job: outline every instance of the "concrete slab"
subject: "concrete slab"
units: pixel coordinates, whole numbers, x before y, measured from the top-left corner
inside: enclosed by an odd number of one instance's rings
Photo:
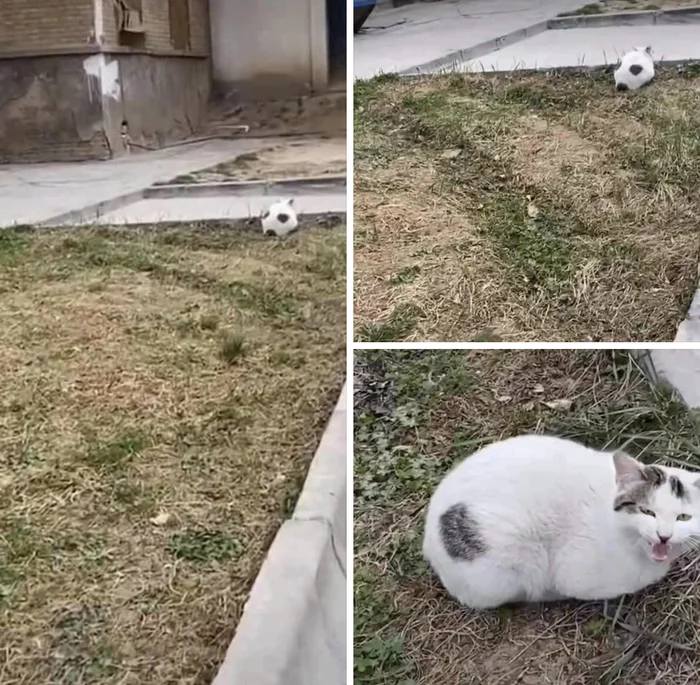
[[[656,383],[663,382],[673,387],[685,403],[692,409],[700,408],[700,349],[655,349],[637,351],[636,355],[640,364],[652,381]]]
[[[137,192],[153,183],[167,181],[176,176],[226,161],[246,152],[257,151],[290,139],[259,139],[212,140],[150,152],[139,153],[107,161],[75,163],[0,166],[0,228],[21,224],[39,224],[60,215]]]
[[[242,219],[259,216],[276,198],[269,196],[222,196],[205,197],[163,198],[143,199],[106,213],[96,218],[91,213],[81,219],[73,218],[65,224],[86,224],[115,225],[210,220]],[[345,193],[294,196],[297,211],[301,214],[345,213],[347,208],[347,197]]]
[[[381,73],[403,72],[479,44],[495,40],[547,20],[562,12],[578,9],[587,3],[583,0],[498,0],[453,0],[437,3],[422,3],[396,8],[379,7],[369,19],[363,32],[354,37],[354,78],[369,78]]]
[[[688,312],[685,319],[679,326],[674,342],[691,342],[700,343],[700,286],[695,294]],[[700,385],[700,378],[697,383]]]
[[[213,685],[346,685],[346,549],[347,455],[346,446],[347,392],[344,388],[320,443],[292,518],[280,528],[256,581],[233,640]]]
[[[697,25],[681,24],[677,25],[652,25],[550,30],[460,65],[455,65],[455,70],[468,72],[479,71],[510,71],[518,69],[549,69],[565,67],[591,67],[615,64],[624,53],[636,46],[653,45],[655,61],[676,61],[700,59],[700,32]]]

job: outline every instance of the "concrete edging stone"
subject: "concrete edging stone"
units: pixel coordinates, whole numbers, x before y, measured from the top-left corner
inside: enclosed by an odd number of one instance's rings
[[[281,526],[261,568],[226,656],[213,685],[343,685],[346,681],[346,542],[347,461],[346,446],[347,390],[345,385],[319,445],[292,517]]]

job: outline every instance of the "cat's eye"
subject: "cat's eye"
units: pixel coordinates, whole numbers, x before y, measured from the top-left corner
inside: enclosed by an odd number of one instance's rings
[[[645,507],[639,507],[639,510],[642,514],[650,516],[655,517],[655,512]]]
[[[691,515],[687,514],[684,513],[677,516],[677,520],[680,521],[687,521],[691,519]]]

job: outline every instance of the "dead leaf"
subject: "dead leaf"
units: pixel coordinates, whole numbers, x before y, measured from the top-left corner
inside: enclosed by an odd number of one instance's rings
[[[171,516],[168,512],[161,512],[156,516],[150,519],[150,522],[156,526],[160,527],[165,526],[170,522]]]
[[[531,196],[528,195],[527,198],[528,202],[527,209],[528,216],[533,219],[537,218],[539,214],[539,210],[536,205],[532,201]]]
[[[444,150],[441,156],[444,159],[453,159],[461,155],[462,150],[458,148],[453,149]]]
[[[547,402],[543,402],[544,405],[551,409],[556,410],[561,410],[566,411],[570,409],[573,403],[571,399],[562,398]]]
[[[534,402],[530,401],[531,402],[526,402],[522,407],[522,408],[527,411],[533,411],[535,406]]]
[[[541,384],[536,384],[533,389],[534,394],[540,394],[544,393],[545,390],[543,385]]]
[[[508,395],[495,395],[495,399],[499,402],[504,403],[510,402],[512,400],[512,396]]]

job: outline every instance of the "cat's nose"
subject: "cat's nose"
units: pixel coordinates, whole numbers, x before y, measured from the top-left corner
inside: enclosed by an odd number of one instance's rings
[[[667,543],[670,538],[670,536],[663,536],[659,534],[658,536],[661,543]]]

